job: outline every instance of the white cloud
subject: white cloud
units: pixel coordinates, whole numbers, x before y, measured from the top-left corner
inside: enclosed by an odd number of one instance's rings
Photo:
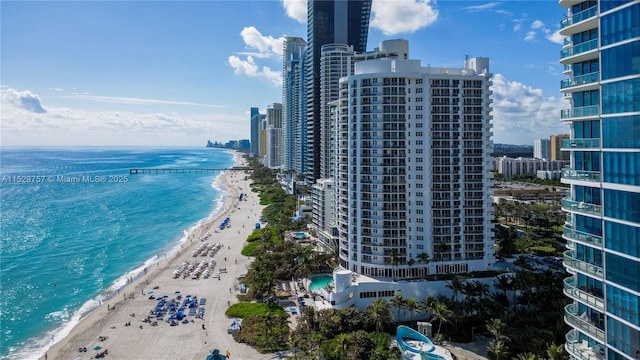
[[[262,75],[271,80],[274,85],[282,85],[282,77],[281,72],[272,70],[272,69],[266,66],[263,66]]]
[[[263,36],[254,26],[244,27],[240,34],[246,46],[259,50],[260,57],[282,56],[283,50],[284,37],[275,38],[271,36]]]
[[[291,18],[296,20],[301,23],[306,23],[307,19],[307,2],[304,0],[281,0],[286,13]]]
[[[519,31],[522,27],[523,21],[525,20],[521,19],[514,19],[512,20],[514,23],[513,30],[515,31]]]
[[[230,114],[225,114],[218,110],[213,113],[193,114],[174,112],[164,113],[156,112],[94,111],[48,107],[46,112],[33,112],[14,102],[3,93],[1,112],[2,120],[1,124],[2,144],[8,146],[87,145],[120,145],[163,146],[180,145],[203,146],[208,139],[223,141],[234,139],[248,138],[250,130],[246,117],[242,112]],[[10,89],[6,93],[17,91]]]
[[[534,29],[538,29],[543,28],[544,30],[545,26],[544,23],[540,20],[534,20],[531,25],[531,28]]]
[[[192,106],[215,107],[226,107],[223,105],[219,105],[198,103],[190,102],[166,100],[154,99],[150,99],[127,97],[101,96],[96,95],[80,94],[74,94],[76,95],[64,96],[70,98],[91,100],[96,101],[114,103],[123,104],[146,105],[185,105]]]
[[[561,35],[560,34],[560,30],[558,30],[554,32],[549,31],[545,36],[546,39],[554,43],[562,45],[564,42],[565,37]]]
[[[254,26],[244,27],[240,34],[246,46],[251,49],[257,50],[257,52],[241,53],[236,54],[246,56],[245,60],[235,55],[229,56],[227,62],[233,68],[236,75],[243,75],[251,77],[263,77],[269,80],[275,85],[282,85],[281,73],[273,70],[267,66],[261,66],[257,64],[255,59],[270,58],[280,62],[282,56],[285,37],[275,38],[271,36],[264,36]]]
[[[536,35],[538,34],[534,31],[528,31],[525,36],[524,40],[528,42],[532,42],[536,40]]]
[[[494,8],[500,4],[499,2],[491,2],[486,4],[463,7],[468,12],[478,12],[483,11],[490,10]]]
[[[252,56],[248,56],[246,60],[243,60],[236,56],[229,56],[228,61],[229,65],[234,68],[234,73],[240,75],[246,75],[250,77],[255,77],[258,73],[258,67],[255,63]]]
[[[23,91],[18,91],[10,88],[2,89],[2,104],[9,104],[21,109],[31,112],[36,113],[46,113],[47,111],[42,105],[39,96],[36,95],[27,90]]]
[[[372,16],[370,22],[370,27],[381,30],[386,35],[395,35],[401,33],[412,33],[420,29],[428,26],[434,23],[438,17],[438,12],[431,0],[398,0],[392,1],[374,0],[372,4]]]
[[[541,89],[536,89],[515,81],[510,81],[501,74],[496,74],[493,79],[493,130],[495,143],[503,143],[532,144],[534,139],[545,138],[552,134],[567,132],[567,128],[560,120],[560,110],[569,106],[564,99],[555,97],[546,97]]]
[[[545,24],[540,20],[535,19],[530,26],[531,30],[526,33],[524,40],[530,42],[537,42],[537,34],[542,34],[547,40],[557,44],[563,44],[564,40],[564,36],[559,35],[559,30],[553,31],[545,26]],[[518,25],[518,29],[514,28],[516,31],[520,28],[521,21]]]

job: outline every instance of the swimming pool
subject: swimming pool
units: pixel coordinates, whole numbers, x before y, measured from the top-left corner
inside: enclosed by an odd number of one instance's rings
[[[311,280],[309,287],[309,291],[312,292],[317,291],[328,285],[333,282],[333,277],[330,275],[315,275],[317,276],[313,276],[310,280]]]
[[[305,239],[307,238],[307,234],[302,232],[298,233],[296,233],[294,234],[294,238],[299,240],[301,239]]]

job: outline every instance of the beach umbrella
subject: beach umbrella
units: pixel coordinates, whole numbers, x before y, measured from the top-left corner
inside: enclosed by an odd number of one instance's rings
[[[175,291],[175,294],[178,294],[182,292],[178,290],[179,291]]]
[[[186,297],[188,298],[192,296],[191,294],[187,294]]]
[[[94,350],[98,351],[96,350],[101,350],[102,349],[101,346],[97,345],[92,349]]]

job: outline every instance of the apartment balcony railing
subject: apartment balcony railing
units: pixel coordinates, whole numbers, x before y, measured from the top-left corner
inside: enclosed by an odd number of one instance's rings
[[[593,324],[589,321],[585,314],[578,314],[576,304],[570,304],[565,307],[565,314],[564,319],[567,324],[580,330],[597,340],[603,342],[605,341],[604,331]]]
[[[566,339],[565,347],[570,354],[577,358],[581,360],[605,360],[604,351],[604,347],[601,345],[596,345],[592,347],[585,346],[585,343],[579,341],[579,332],[574,329],[568,332],[565,337]]]
[[[604,311],[604,300],[602,296],[598,296],[590,293],[581,289],[576,286],[576,277],[570,277],[563,280],[564,284],[564,293],[569,297],[575,300],[580,302],[591,306],[601,311]]]
[[[592,73],[578,76],[572,77],[568,79],[561,80],[561,89],[581,85],[587,84],[594,83],[599,81],[599,72]]]
[[[563,253],[563,263],[565,267],[574,269],[579,270],[590,275],[599,279],[603,279],[603,268],[575,258],[575,250],[568,250]]]
[[[596,149],[600,148],[600,144],[601,142],[599,138],[589,138],[587,139],[574,139],[562,140],[562,149],[574,150],[575,149]]]
[[[569,227],[565,226],[563,230],[563,237],[569,240],[577,240],[583,242],[588,243],[592,245],[601,247],[603,245],[603,241],[601,236],[599,236],[579,231],[576,230]]]
[[[563,210],[590,214],[593,215],[598,215],[598,216],[602,215],[602,206],[600,205],[589,203],[575,201],[569,198],[563,198],[562,201],[562,206]]]
[[[595,116],[599,115],[599,105],[591,105],[593,106],[576,107],[569,109],[561,110],[561,119],[575,118]]]
[[[572,25],[593,17],[597,15],[597,5],[582,11],[575,14],[568,14],[561,22],[561,29]]]
[[[598,39],[592,39],[594,40],[587,41],[567,48],[562,50],[560,55],[561,59],[576,55],[597,49],[598,45]]]
[[[562,169],[561,175],[562,179],[576,180],[596,182],[601,182],[601,172],[597,171],[577,170],[571,169]]]

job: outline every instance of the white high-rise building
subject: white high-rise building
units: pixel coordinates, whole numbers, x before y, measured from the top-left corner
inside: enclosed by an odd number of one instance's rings
[[[278,103],[269,106],[266,111],[266,121],[267,125],[265,130],[266,132],[266,147],[265,166],[272,168],[277,168],[282,166],[284,157],[283,144],[283,129],[282,104]]]
[[[384,279],[417,278],[429,274],[456,273],[490,269],[494,260],[491,197],[492,177],[490,171],[492,145],[489,59],[485,58],[466,59],[463,68],[442,68],[422,67],[419,60],[407,60],[400,58],[357,61],[354,74],[341,79],[336,118],[336,153],[338,157],[335,174],[336,184],[337,222],[341,266],[356,273]],[[431,261],[425,266],[415,265],[427,253]]]
[[[548,139],[536,139],[535,141],[534,139],[533,153],[533,157],[537,159],[550,159],[550,140]]]

